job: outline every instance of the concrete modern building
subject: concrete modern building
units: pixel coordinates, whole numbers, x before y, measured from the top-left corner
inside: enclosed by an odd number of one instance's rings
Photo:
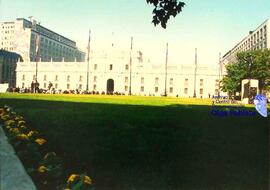
[[[36,60],[36,48],[37,40],[39,40],[39,52],[38,59],[42,59],[40,60],[46,62],[53,60],[54,61],[62,61],[62,60],[70,62],[74,61],[81,62],[85,61],[85,53],[78,49],[75,42],[41,25],[34,20],[29,21],[23,18],[18,18],[14,21],[8,22],[4,22],[0,23],[0,49],[2,49],[20,54],[22,56],[23,60],[27,62]]]
[[[101,93],[114,92],[124,93],[128,96],[130,88],[133,95],[151,95],[160,96],[165,94],[165,63],[157,64],[151,63],[148,59],[143,59],[140,53],[132,53],[132,63],[130,68],[130,61],[129,52],[106,51],[97,53],[90,58],[89,81],[89,91],[93,91]],[[63,91],[66,90],[74,90],[78,89],[82,90],[86,90],[87,80],[87,62],[82,63],[70,62],[40,62],[38,65],[38,75],[37,79],[39,83],[39,88],[47,89],[49,84],[52,83],[54,89]],[[166,89],[168,96],[193,97],[194,91],[194,65],[188,65],[172,64],[168,63],[167,70],[167,87]],[[197,97],[209,97],[209,95],[218,95],[219,89],[219,83],[220,79],[218,66],[197,65],[196,79],[196,93]],[[29,88],[35,77],[35,72],[36,66],[35,62],[18,62],[17,67],[17,86],[21,88]]]
[[[18,61],[22,61],[22,57],[19,55],[15,53],[10,52],[0,49],[0,84],[8,83],[8,86],[11,87],[15,87],[16,83],[16,71],[15,73],[16,68],[16,64]]]
[[[253,31],[250,31],[248,35],[245,37],[230,50],[223,56],[223,60],[222,61],[225,66],[228,63],[232,63],[236,61],[236,56],[238,52],[241,52],[251,50],[259,50],[263,49],[270,48],[270,23],[269,19],[268,19],[260,25]]]

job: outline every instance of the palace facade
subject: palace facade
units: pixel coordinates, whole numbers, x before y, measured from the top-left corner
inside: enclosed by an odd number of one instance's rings
[[[37,79],[40,88],[47,89],[50,82],[56,90],[64,91],[67,90],[77,90],[85,91],[88,83],[88,90],[101,93],[114,92],[122,93],[128,95],[130,91],[134,95],[150,95],[161,96],[165,94],[165,90],[168,96],[193,97],[194,93],[194,87],[196,86],[195,92],[197,97],[207,97],[219,94],[220,69],[218,65],[214,66],[208,65],[198,65],[196,75],[196,85],[195,82],[195,65],[167,64],[167,76],[166,78],[165,64],[156,64],[142,59],[141,55],[133,55],[130,63],[129,53],[123,52],[110,51],[99,54],[99,56],[91,56],[89,64],[89,76],[87,84],[87,62],[38,62],[37,67],[38,72]],[[16,71],[17,73],[17,87],[24,88],[29,88],[35,79],[36,67],[36,62],[18,62]],[[165,83],[167,77],[166,89],[165,88]]]

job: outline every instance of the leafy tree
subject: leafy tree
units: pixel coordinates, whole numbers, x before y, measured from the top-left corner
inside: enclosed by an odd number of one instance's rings
[[[167,22],[170,18],[171,16],[175,17],[177,14],[181,12],[185,4],[184,2],[180,2],[177,0],[146,0],[148,4],[153,4],[155,8],[154,9],[152,13],[154,14],[152,22],[153,22],[155,26],[159,24],[164,28],[166,28],[167,24]]]
[[[223,79],[221,82],[222,84],[222,90],[229,93],[230,96],[235,94],[236,92],[240,92],[241,90],[241,81],[244,79],[249,79],[247,78],[256,79],[259,81],[259,86],[260,94],[263,90],[267,90],[270,86],[270,50],[266,49],[265,50],[261,50],[244,52],[238,53],[236,62],[227,64],[226,66],[227,74]],[[251,58],[252,63],[250,68],[248,59]]]

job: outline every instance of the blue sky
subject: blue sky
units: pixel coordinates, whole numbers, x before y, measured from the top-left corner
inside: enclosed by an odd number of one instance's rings
[[[163,29],[159,26],[155,28],[151,22],[153,6],[147,4],[145,0],[65,0],[61,1],[53,0],[0,0],[0,21],[6,21],[13,20],[17,17],[25,17],[32,16],[43,25],[76,41],[79,47],[83,48],[87,47],[88,31],[90,28],[92,32],[91,39],[91,45],[93,50],[97,50],[109,48],[113,40],[116,49],[125,50],[130,47],[130,36],[134,36],[134,48],[142,50],[144,54],[150,57],[152,61],[163,63],[165,59],[165,43],[169,42],[169,62],[176,64],[194,64],[194,49],[198,47],[198,64],[217,64],[219,51],[224,54],[238,42],[247,35],[249,30],[253,30],[263,22],[270,17],[270,0],[183,0],[186,4],[181,14],[170,20],[166,30]]]

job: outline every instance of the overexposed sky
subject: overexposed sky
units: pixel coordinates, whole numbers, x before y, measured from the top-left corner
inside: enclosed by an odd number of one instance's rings
[[[151,58],[151,62],[165,62],[165,54],[166,42],[169,42],[169,62],[175,64],[194,64],[194,49],[198,48],[198,64],[218,64],[219,51],[223,55],[238,42],[247,35],[249,30],[253,30],[263,22],[270,17],[270,0],[183,0],[186,4],[182,12],[177,17],[171,18],[165,30],[159,26],[155,27],[151,22],[152,18],[152,6],[147,4],[145,0],[65,0],[61,1],[49,0],[0,0],[0,21],[11,21],[18,17],[26,18],[32,16],[39,22],[46,27],[75,41],[80,48],[86,48],[88,39],[88,30],[91,29],[91,49],[96,50],[107,49],[114,43],[116,48],[120,50],[128,50],[130,47],[130,37],[134,36],[134,49],[143,51],[144,55]]]

